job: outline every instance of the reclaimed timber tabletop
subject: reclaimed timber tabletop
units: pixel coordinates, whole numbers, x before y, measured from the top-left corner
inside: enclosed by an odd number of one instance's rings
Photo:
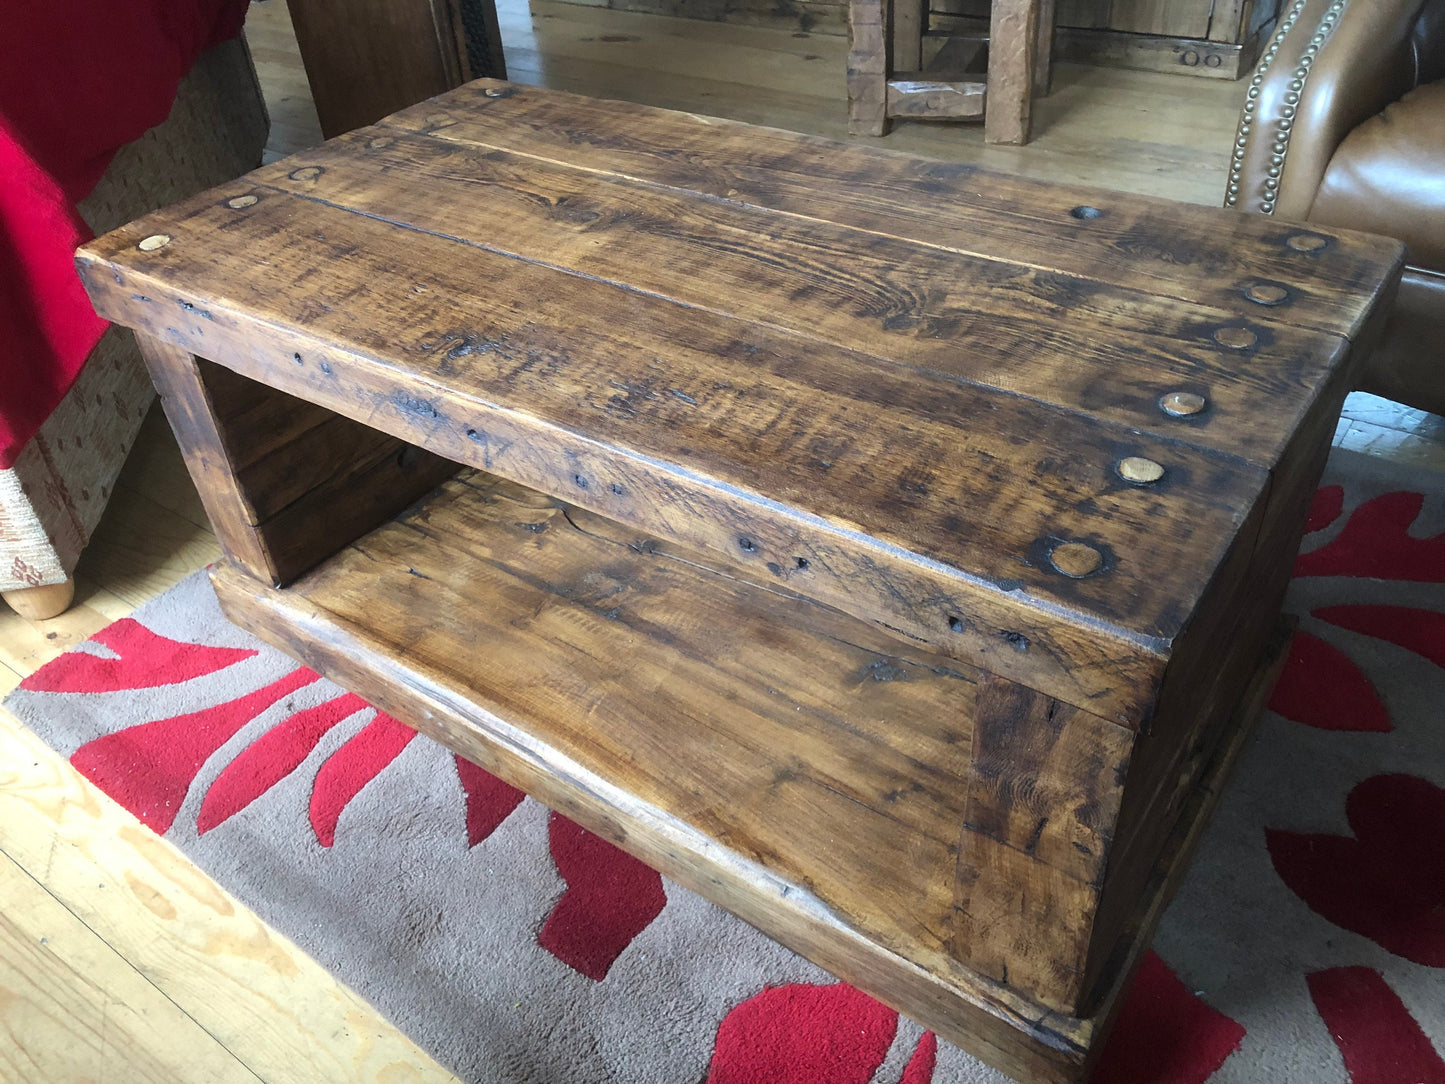
[[[1148,722],[1170,655],[1233,552],[1254,546],[1274,477],[1300,428],[1343,388],[1400,271],[1398,243],[1216,209],[1021,179],[866,146],[483,80],[287,159],[91,242],[77,260],[101,315],[437,453],[564,499],[610,520],[721,555],[753,576],[873,622],[891,635],[1012,679],[1133,730]]]

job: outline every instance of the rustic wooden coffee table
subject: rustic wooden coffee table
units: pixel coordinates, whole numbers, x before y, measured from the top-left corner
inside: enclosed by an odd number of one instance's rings
[[[227,557],[213,577],[231,618],[1010,1074],[1043,1082],[1081,1079],[1268,683],[1283,589],[1341,401],[1401,265],[1398,244],[1217,210],[1019,180],[951,164],[676,113],[482,81],[130,225],[83,248],[80,269],[101,313],[136,329]]]

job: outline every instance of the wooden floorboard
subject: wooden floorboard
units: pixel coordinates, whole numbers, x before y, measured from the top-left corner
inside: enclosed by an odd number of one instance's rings
[[[84,1080],[447,1081],[453,1078],[317,965],[90,785],[7,715],[0,715],[0,1078],[19,1082]],[[840,137],[846,132],[842,38],[610,11],[605,6],[502,0],[498,10],[511,76],[517,80]],[[980,124],[900,123],[881,145],[1053,180],[1065,179],[1200,203],[1219,202],[1243,84],[1060,64],[1053,94],[1037,103],[1034,142],[1023,148],[984,146]],[[28,622],[0,607],[0,695],[42,664],[211,560],[219,552],[159,411],[149,418],[78,575],[77,605],[52,622]],[[253,3],[246,27],[272,119],[268,161],[319,142],[320,132],[283,0]],[[1351,396],[1335,442],[1420,469],[1445,470],[1445,423],[1370,396]]]

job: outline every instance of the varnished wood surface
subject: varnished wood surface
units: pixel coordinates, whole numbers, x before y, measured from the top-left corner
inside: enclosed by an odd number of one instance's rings
[[[578,91],[703,111],[820,134],[840,135],[847,124],[837,80],[845,49],[843,38],[652,16],[539,0],[533,8],[503,0],[500,9],[513,77]],[[899,124],[886,145],[1044,179],[1064,179],[1201,203],[1218,202],[1244,85],[1065,64],[1051,96],[1038,101],[1037,136],[1027,148],[984,147],[979,127]],[[102,931],[107,944],[155,983],[184,975],[199,1004],[225,1007],[264,987],[245,953],[207,955],[202,966],[162,967],[177,945],[205,944],[217,918],[213,908],[180,906],[172,920],[154,923],[144,896],[131,892],[95,892],[96,883],[115,884],[113,857],[130,844],[118,820],[56,816],[46,795],[50,777],[68,766],[28,735],[26,745],[4,744],[3,762],[31,773],[9,777],[0,798],[23,793],[25,801],[0,803],[0,845],[67,908]],[[159,409],[143,429],[99,532],[82,561],[76,605],[58,619],[29,623],[0,606],[0,692],[36,667],[220,553]],[[316,990],[333,980],[293,948],[298,965],[225,1036],[228,1050],[272,1081],[281,1067],[297,1065],[301,1080],[316,1080],[309,1049],[342,1050],[354,1040],[396,1051],[403,1040],[392,1026],[356,1001],[346,1026],[311,1022]],[[269,155],[281,157],[319,141],[315,117],[282,3],[253,3],[246,27],[273,123]],[[1445,471],[1445,443],[1438,420],[1368,396],[1351,396],[1336,437],[1337,446],[1421,471]],[[227,898],[207,876],[171,849],[166,867],[153,851],[137,852],[140,884],[170,883],[185,868],[188,891],[168,898]],[[338,1061],[347,1080],[443,1079],[420,1050],[384,1061]],[[31,1030],[9,1036],[21,1057],[44,1060],[57,1033]],[[105,1061],[122,1078],[130,1071],[129,1047],[113,1030],[105,1036]],[[72,800],[78,805],[107,800],[72,772]],[[196,1061],[202,1039],[175,1037],[174,1044]],[[304,1036],[293,1047],[275,1042],[275,1033],[294,1027]],[[24,733],[6,716],[0,737]],[[53,966],[48,956],[36,965],[41,976]],[[80,855],[76,864],[54,860],[56,855]]]
[[[1010,991],[957,966],[943,938],[953,923],[956,838],[972,756],[967,731],[978,675],[913,652],[846,616],[703,567],[695,556],[483,474],[447,482],[432,498],[362,539],[285,591],[269,590],[227,565],[213,574],[223,605],[232,619],[353,688],[848,979],[878,994],[1016,1075],[1046,1081],[1074,1079],[1095,1023],[1048,1017]]]
[[[704,188],[701,193],[627,175],[628,162],[477,147],[447,135],[517,97],[556,110],[574,101],[491,82],[398,117],[408,133],[367,130],[285,163],[93,244],[82,262],[102,312],[435,451],[550,492],[565,492],[594,511],[770,570],[777,581],[1130,726],[1146,716],[1168,651],[1262,488],[1263,476],[1203,453],[1217,446],[1268,467],[1343,357],[1343,343],[1322,333],[1203,307],[1136,287],[1079,279],[860,227],[836,209],[808,216]],[[1390,276],[1399,251],[1341,235],[1327,244],[1365,282]],[[594,111],[589,145],[626,144],[632,129],[696,123],[696,119],[647,112],[627,125]],[[1151,493],[1109,483],[1118,458],[1170,459],[1170,478]],[[715,130],[720,174],[750,169],[750,131]],[[1241,216],[1179,211],[1171,240],[1160,208],[1155,246]],[[1072,580],[1049,550],[1082,543],[1094,550],[1098,574]],[[1055,244],[1110,212],[1089,205],[1038,231]],[[784,178],[848,148],[795,146]],[[1205,409],[1175,418],[1159,404],[1182,393]],[[1376,290],[1365,285],[1342,323],[1365,318]],[[1224,518],[1206,528],[1190,499],[1206,498]],[[934,178],[928,193],[974,185],[975,177]],[[152,231],[173,239],[146,253],[136,243]],[[959,223],[994,221],[992,209],[971,209]],[[679,497],[714,511],[678,516]],[[406,332],[375,335],[377,313]],[[895,158],[893,168],[929,172],[928,164]],[[899,200],[926,190],[899,182]],[[1163,445],[1132,435],[1143,424]],[[1047,205],[1051,189],[1024,194]]]

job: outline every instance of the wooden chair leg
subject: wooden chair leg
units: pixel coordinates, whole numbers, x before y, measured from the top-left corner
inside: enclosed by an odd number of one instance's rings
[[[985,141],[991,143],[1024,144],[1029,141],[1039,25],[1043,0],[992,0],[985,122]]]
[[[1034,93],[1038,96],[1045,96],[1051,93],[1053,69],[1053,55],[1055,32],[1055,20],[1057,0],[1041,0],[1038,19],[1034,74]]]
[[[20,616],[28,620],[45,620],[58,616],[66,611],[73,602],[75,591],[74,578],[68,578],[61,583],[8,590],[2,593],[5,602]]]
[[[847,89],[849,104],[849,133],[855,135],[881,136],[887,132],[887,89],[888,67],[887,34],[890,0],[850,0],[848,22],[850,46],[847,69]]]
[[[892,0],[892,72],[916,72],[922,70],[922,38],[925,25],[925,11],[927,0]]]

